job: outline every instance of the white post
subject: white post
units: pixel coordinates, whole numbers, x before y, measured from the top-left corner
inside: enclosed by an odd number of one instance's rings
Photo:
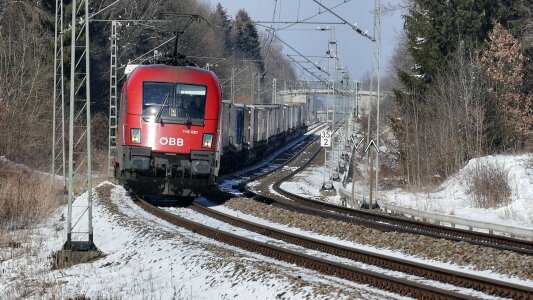
[[[232,68],[231,71],[231,103],[234,104],[234,100],[235,84],[235,68]]]

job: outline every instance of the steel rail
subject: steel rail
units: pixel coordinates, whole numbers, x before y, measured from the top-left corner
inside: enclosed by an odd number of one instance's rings
[[[303,166],[274,184],[273,188],[276,192],[289,197],[296,202],[310,208],[331,211],[336,213],[354,217],[370,225],[368,222],[379,225],[388,231],[397,231],[429,236],[436,238],[443,238],[458,242],[465,242],[477,245],[516,252],[522,254],[529,255],[533,255],[533,242],[504,236],[472,231],[456,228],[452,228],[445,226],[394,216],[387,213],[381,213],[365,210],[348,208],[303,197],[286,191],[281,188],[281,184],[290,179],[307,166]]]
[[[246,184],[252,181],[260,179],[277,170],[272,170],[270,173],[261,175],[242,183],[241,188],[246,195],[262,202],[277,205],[287,209],[308,214],[317,215],[323,217],[347,222],[384,231],[392,231],[409,233],[419,235],[424,235],[439,239],[441,238],[457,242],[466,242],[472,244],[477,245],[515,252],[526,255],[533,255],[533,242],[514,238],[448,227],[395,216],[385,213],[381,213],[365,210],[348,208],[303,197],[286,191],[281,188],[281,184],[290,179],[307,167],[318,155],[322,149],[318,148],[306,163],[273,184],[273,190],[282,195],[292,200],[279,199],[275,199],[250,190]]]
[[[338,263],[333,261],[315,257],[305,254],[260,242],[207,226],[175,215],[152,205],[137,197],[133,200],[139,207],[155,216],[172,224],[186,229],[211,239],[249,251],[260,254],[279,260],[294,264],[309,269],[315,270],[325,274],[373,286],[380,289],[385,290],[407,296],[422,299],[477,299],[471,296],[460,294],[456,292],[429,286],[404,279]]]
[[[425,264],[363,250],[357,249],[296,234],[241,219],[218,211],[195,203],[189,208],[199,213],[231,225],[241,228],[266,236],[310,249],[319,251],[341,257],[387,269],[401,272],[412,275],[453,285],[477,290],[487,294],[502,297],[507,297],[515,299],[529,299],[533,294],[533,288],[483,277],[437,267],[432,265]]]

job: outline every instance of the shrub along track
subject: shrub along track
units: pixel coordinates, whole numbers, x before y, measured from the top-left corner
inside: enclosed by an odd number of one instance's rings
[[[315,270],[325,274],[370,285],[380,289],[396,293],[402,295],[422,299],[475,299],[474,297],[457,293],[453,291],[437,288],[410,281],[406,279],[399,278],[339,263],[271,245],[243,237],[214,228],[182,218],[150,204],[139,197],[134,197],[134,201],[139,207],[163,220],[204,236],[226,244],[238,247],[245,250],[261,254],[279,260],[298,265],[306,268]],[[287,234],[286,239],[297,239],[296,236],[291,237]],[[514,291],[512,295],[521,295]],[[193,207],[200,210],[198,206]],[[269,233],[274,234],[273,230]]]
[[[298,173],[310,165],[318,156],[321,152],[321,147],[315,142],[308,147],[301,155],[287,163],[284,168],[279,168],[268,173],[242,183],[241,187],[246,195],[264,203],[276,205],[292,211],[319,216],[325,218],[338,220],[386,232],[393,231],[427,236],[439,239],[445,239],[456,242],[461,242],[515,252],[520,254],[533,255],[533,242],[497,235],[465,230],[423,222],[396,216],[386,213],[361,209],[352,209],[300,196],[281,189],[281,184],[288,181]],[[260,182],[253,187],[254,191],[250,190],[248,183],[253,180]],[[270,186],[277,193],[283,196],[270,192]]]

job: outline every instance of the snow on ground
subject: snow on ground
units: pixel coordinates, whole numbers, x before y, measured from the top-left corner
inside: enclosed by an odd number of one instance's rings
[[[298,228],[276,223],[237,211],[223,205],[215,206],[205,198],[201,197],[195,201],[200,204],[229,215],[255,223],[267,226],[273,228],[322,241],[325,241],[355,249],[359,249],[371,252],[403,259],[410,261],[471,274],[526,286],[533,286],[533,282],[516,278],[511,278],[505,275],[498,274],[487,270],[483,271],[476,270],[472,267],[462,267],[449,263],[438,261],[424,259],[415,256],[411,256],[401,252],[387,249],[378,248],[345,240],[338,237],[323,235],[308,231]],[[380,268],[375,267],[363,264],[354,264],[353,261],[336,258],[333,258],[339,261],[343,260],[342,262],[375,271],[389,274],[397,277],[416,278],[397,272],[384,271]],[[210,218],[200,215],[198,221],[204,223],[213,222],[217,224],[218,228],[226,228],[225,230],[230,231],[235,230],[235,227],[221,222],[209,220]],[[237,229],[241,232],[245,232],[251,238],[269,240],[265,237],[259,237],[254,233],[249,233],[247,230]],[[421,280],[421,282],[428,282],[432,285],[446,288],[447,285],[430,281]],[[332,255],[321,255],[325,258],[332,259]],[[283,243],[278,241],[273,243]]]
[[[394,295],[342,280],[320,275],[314,272],[248,252],[213,241],[164,222],[140,210],[131,200],[122,187],[116,186],[111,191],[111,199],[109,203],[95,197],[94,213],[95,243],[105,256],[92,262],[58,270],[51,270],[50,256],[64,244],[64,217],[67,208],[62,208],[55,216],[35,229],[20,230],[17,234],[24,240],[21,247],[0,248],[0,299],[21,298],[66,298],[81,295],[94,298],[133,299],[180,299],[184,298],[201,299],[216,298],[263,299],[286,298],[294,299],[309,298],[344,298],[348,296],[359,298],[397,298]],[[462,170],[445,182],[432,193],[413,193],[398,189],[380,193],[382,200],[408,207],[498,223],[523,225],[533,227],[533,169],[524,163],[531,155],[512,156],[500,155],[480,158],[472,161]],[[464,180],[468,170],[479,162],[494,161],[508,169],[512,192],[510,205],[495,209],[480,209],[472,207]],[[322,166],[309,168],[293,178],[292,183],[285,183],[281,187],[294,193],[308,195],[334,203],[341,201],[339,196],[322,196],[319,190],[322,185],[324,171]],[[309,232],[277,225],[232,211],[222,206],[217,206],[219,210],[260,223],[309,236]],[[313,237],[343,244],[348,242],[329,237],[318,236],[314,233]],[[424,261],[431,264],[466,271],[460,268],[437,262]],[[359,247],[372,251],[371,247],[351,243],[351,247]],[[503,279],[494,274],[481,272],[480,275]],[[405,257],[390,250],[389,255]],[[85,201],[88,195],[82,194],[79,201]],[[226,182],[227,187],[238,182]],[[363,190],[362,185],[358,183],[357,190]],[[0,156],[0,162],[6,162],[4,158]],[[333,182],[338,189],[339,183]]]
[[[94,210],[95,243],[105,256],[92,262],[52,271],[50,256],[62,246],[65,236],[63,228],[65,207],[47,222],[28,233],[28,243],[19,248],[0,248],[0,299],[21,298],[66,298],[80,295],[92,298],[137,299],[266,299],[283,298],[287,299],[352,297],[361,298],[399,298],[391,294],[342,280],[320,275],[315,272],[277,261],[216,242],[167,223],[141,210],[131,200],[122,187],[105,183],[98,188],[110,188],[111,200],[105,201],[95,196]],[[75,201],[87,199],[86,192]]]
[[[413,192],[402,189],[379,191],[379,200],[409,208],[436,213],[458,216],[463,218],[499,224],[531,228],[533,231],[533,167],[528,161],[533,160],[533,155],[529,154],[521,155],[501,155],[489,156],[473,159],[462,169],[431,192]],[[511,190],[510,204],[495,208],[486,209],[474,207],[471,196],[468,192],[468,186],[466,181],[470,171],[477,166],[489,163],[502,167],[508,171],[508,178]],[[290,192],[305,196],[310,196],[317,199],[321,197],[320,188],[324,179],[324,170],[322,166],[312,166],[296,176],[289,182],[283,183],[281,187]],[[356,182],[356,194],[367,196],[368,192],[364,182]],[[339,204],[341,198],[337,195],[326,197],[326,201]],[[347,183],[345,189],[351,192],[351,183]],[[339,183],[333,182],[338,191]]]
[[[448,179],[432,192],[422,193],[415,193],[397,189],[381,193],[384,201],[411,208],[423,210],[437,213],[448,214],[475,220],[508,225],[533,227],[533,166],[528,166],[526,161],[533,159],[533,155],[500,155],[483,157],[470,160],[468,164],[456,174]],[[489,163],[501,167],[508,171],[508,179],[511,190],[511,195],[509,203],[500,207],[488,209],[476,208],[468,191],[467,177],[475,167]]]
[[[284,190],[294,194],[309,196],[316,200],[320,200],[339,205],[341,200],[339,195],[328,195],[321,192],[321,188],[325,180],[324,174],[326,173],[326,169],[323,165],[321,166],[312,165],[296,175],[289,181],[282,183],[280,187]],[[337,191],[342,183],[333,181],[333,185]]]

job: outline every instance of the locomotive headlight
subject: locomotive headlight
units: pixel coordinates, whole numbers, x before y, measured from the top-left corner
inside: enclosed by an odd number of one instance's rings
[[[131,143],[138,144],[142,143],[141,142],[141,129],[139,128],[132,128],[130,131],[130,137]]]
[[[202,148],[211,148],[212,146],[213,138],[213,134],[203,134]]]

